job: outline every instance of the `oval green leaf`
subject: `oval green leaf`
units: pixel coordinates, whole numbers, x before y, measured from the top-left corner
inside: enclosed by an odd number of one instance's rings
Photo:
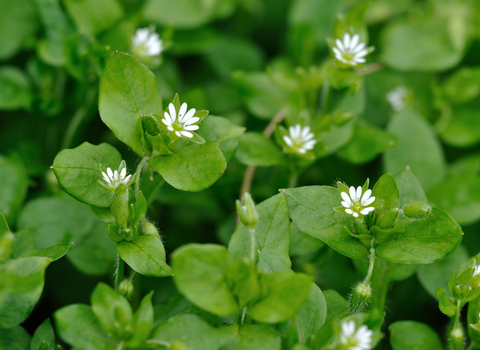
[[[394,350],[422,350],[426,349],[433,350],[443,350],[444,348],[440,339],[434,330],[425,324],[414,321],[397,321],[389,326],[390,336],[390,343],[393,349]]]

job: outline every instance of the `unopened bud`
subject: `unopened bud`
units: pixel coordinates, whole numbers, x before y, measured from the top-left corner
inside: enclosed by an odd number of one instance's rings
[[[430,212],[432,208],[428,204],[420,202],[413,202],[406,205],[403,210],[405,216],[412,218],[419,218],[424,216]]]
[[[157,236],[155,237],[160,238],[159,232],[157,228],[152,223],[146,222],[142,225],[143,234]]]
[[[370,300],[372,296],[372,292],[371,288],[370,283],[363,282],[356,285],[352,292],[350,299],[350,304],[349,308],[351,313],[357,313],[363,311],[367,307]]]
[[[134,287],[133,283],[129,280],[128,279],[124,279],[118,286],[118,292],[128,299],[130,298],[134,291]]]
[[[381,214],[379,218],[376,223],[379,228],[384,229],[390,228],[395,223],[396,217],[397,219],[399,209],[397,208],[391,208],[391,209]]]
[[[239,217],[242,223],[248,228],[253,229],[256,227],[258,220],[258,214],[253,200],[248,192],[246,192],[241,203],[238,199],[236,202],[236,206]]]

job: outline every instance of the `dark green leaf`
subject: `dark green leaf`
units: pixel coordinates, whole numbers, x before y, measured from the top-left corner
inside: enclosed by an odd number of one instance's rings
[[[109,60],[109,61],[103,72],[100,82],[99,101],[99,110],[102,120],[114,133],[120,140],[128,145],[140,156],[146,156],[145,150],[142,143],[142,135],[138,121],[144,114],[158,114],[162,112],[162,102],[158,92],[157,82],[155,77],[151,71],[136,58],[122,53],[118,53]]]
[[[375,184],[372,191],[372,195],[377,199],[383,200],[383,209],[386,210],[394,208],[399,208],[400,204],[400,194],[394,179],[390,174],[383,174]]]
[[[356,259],[364,257],[368,254],[367,248],[350,234],[349,228],[354,224],[350,216],[340,214],[334,211],[332,208],[340,206],[341,198],[339,190],[335,188],[327,186],[308,186],[299,188],[285,190],[291,219],[304,232],[323,241],[332,248],[344,255]]]
[[[171,268],[166,263],[166,258],[165,249],[162,242],[158,237],[150,235],[142,235],[131,241],[125,241],[117,244],[115,249],[120,256],[132,269],[141,274],[148,276],[163,277],[172,275]]]
[[[161,174],[165,181],[174,187],[181,190],[194,192],[203,190],[211,186],[223,173],[226,167],[226,161],[221,150],[217,145],[210,141],[206,141],[203,145],[195,145],[174,149],[173,154],[156,158],[149,161],[150,166]]]
[[[227,275],[229,268],[233,261],[226,248],[221,246],[208,244],[209,245],[189,244],[181,247],[172,254],[172,265],[175,283],[180,292],[186,296],[191,302],[212,313],[222,316],[229,316],[239,312],[239,307],[236,298],[227,283]]]
[[[326,320],[327,312],[327,304],[324,295],[318,286],[314,282],[312,284],[310,292],[305,302],[291,324],[295,323],[295,327],[298,334],[298,338],[299,342],[304,343],[320,329]]]
[[[114,350],[117,348],[117,344],[108,338],[103,332],[90,306],[79,304],[73,304],[65,307],[55,312],[54,316],[56,323],[56,329],[60,337],[67,343],[75,348],[89,350]]]
[[[257,267],[261,270],[267,273],[290,270],[291,262],[288,253],[290,242],[290,219],[285,194],[281,193],[268,199],[257,206],[257,211],[259,216],[259,220],[255,229],[256,245],[256,253],[258,257]],[[240,222],[235,232],[232,236],[229,245],[229,251],[232,257],[237,260],[245,256],[250,258],[251,236],[250,231]]]
[[[22,254],[21,257],[34,256],[36,256],[48,258],[52,260],[53,261],[55,261],[59,259],[65,255],[71,247],[72,243],[68,244],[62,244],[47,248],[41,249],[32,250]]]
[[[433,185],[443,179],[446,173],[445,157],[439,142],[432,129],[424,119],[414,111],[407,109],[397,113],[393,116],[387,129],[396,136],[397,142],[395,147],[384,152],[384,165],[385,171],[395,175],[404,170],[406,166],[410,166],[411,170],[415,174],[425,190],[427,190]]]
[[[463,148],[472,146],[480,142],[480,113],[477,108],[467,107],[455,108],[452,110],[452,114],[448,123],[445,128],[441,131],[440,135],[443,141],[451,146]]]
[[[480,93],[480,69],[477,67],[462,67],[449,76],[443,84],[443,90],[449,102],[456,104],[461,104],[475,99]]]
[[[28,187],[28,178],[23,165],[0,155],[0,211],[9,223],[13,224],[16,218],[18,211],[26,196]]]
[[[127,345],[129,347],[136,348],[141,346],[149,337],[153,327],[154,316],[154,312],[152,302],[153,290],[143,298],[137,310],[133,316],[132,328],[133,332],[133,336],[128,340]]]
[[[5,65],[0,68],[0,110],[29,109],[33,99],[30,82],[24,72],[15,66],[7,66]]]
[[[232,338],[226,346],[221,348],[221,350],[233,349],[238,350],[249,350],[253,349],[260,350],[281,350],[281,337],[274,329],[267,325],[260,324],[246,325],[239,326],[234,324],[222,329],[223,333],[229,334]]]
[[[242,163],[247,165],[258,166],[266,166],[285,165],[286,161],[283,153],[275,144],[271,139],[255,132],[246,132],[240,139],[237,151],[235,155],[236,159]]]
[[[23,328],[19,326],[15,326],[15,327],[7,329],[0,329],[0,348],[7,350],[31,350],[30,346],[31,340],[30,336],[27,331]]]
[[[112,193],[101,187],[98,181],[103,179],[101,171],[99,169],[100,164],[106,168],[117,169],[122,159],[120,153],[113,147],[107,143],[103,143],[97,146],[84,141],[83,144],[73,149],[66,149],[57,154],[55,158],[52,166],[59,183],[65,191],[73,197],[80,201],[90,205],[102,207],[107,207],[111,205],[114,199]]]
[[[390,338],[390,343],[393,349],[394,350],[421,350],[425,349],[434,350],[440,350],[444,349],[441,341],[435,331],[425,324],[413,321],[398,321],[393,323],[389,326]]]

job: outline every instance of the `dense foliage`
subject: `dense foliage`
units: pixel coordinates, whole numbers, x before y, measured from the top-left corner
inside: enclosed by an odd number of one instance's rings
[[[250,350],[480,349],[480,127],[480,2],[473,0],[174,0],[0,0],[0,331],[0,350],[102,349]]]

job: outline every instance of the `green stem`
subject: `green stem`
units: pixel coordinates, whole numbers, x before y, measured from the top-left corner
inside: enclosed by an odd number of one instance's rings
[[[321,90],[320,101],[320,107],[322,111],[323,114],[326,114],[327,111],[329,106],[328,101],[329,103],[328,99],[330,92],[330,84],[329,80],[325,79]]]
[[[249,228],[251,244],[250,249],[250,257],[253,263],[254,262],[255,264],[256,260],[256,233],[255,228]]]
[[[146,157],[142,159],[138,166],[136,171],[135,188],[135,199],[137,199],[139,195],[140,191],[141,174],[145,166],[150,158],[148,157]]]
[[[366,278],[365,279],[365,283],[369,283],[372,275],[375,264],[375,258],[376,258],[375,254],[375,250],[373,247],[374,241],[372,238],[371,244],[369,260],[369,266]]]
[[[115,266],[115,270],[114,277],[115,278],[114,283],[115,290],[118,290],[118,287],[122,281],[124,276],[124,272],[125,262],[122,260],[118,254],[117,255]]]
[[[297,186],[298,179],[299,177],[299,173],[293,173],[290,178],[288,187],[291,188],[293,188]]]
[[[375,265],[373,269],[371,281],[371,287],[373,291],[372,299],[370,305],[370,309],[377,309],[383,311],[385,307],[386,298],[390,281],[388,274],[388,264],[385,260],[381,259],[377,259]]]

